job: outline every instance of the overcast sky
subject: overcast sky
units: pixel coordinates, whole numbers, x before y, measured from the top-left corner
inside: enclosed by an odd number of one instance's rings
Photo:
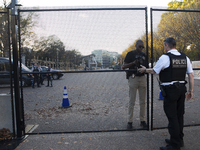
[[[162,6],[167,7],[167,4],[172,0],[18,0],[24,7],[29,6],[69,6],[92,5],[144,5],[149,7],[154,6]]]
[[[118,52],[120,54],[134,42],[134,41],[145,33],[145,12],[140,10],[140,11],[118,11],[90,11],[68,12],[39,12],[39,18],[37,27],[35,30],[38,36],[43,36],[56,35],[65,45],[67,50],[75,49],[81,52],[81,54],[86,55],[91,54],[91,51],[101,49],[105,50]],[[170,0],[122,0],[80,0],[20,0],[19,3],[24,7],[48,7],[61,8],[57,6],[66,7],[88,7],[107,7],[109,6],[114,7],[138,7],[142,8],[147,7],[166,8]],[[150,16],[150,13],[147,14]]]

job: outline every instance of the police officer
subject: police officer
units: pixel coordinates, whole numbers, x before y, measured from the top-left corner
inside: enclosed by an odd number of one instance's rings
[[[157,62],[153,69],[152,68],[146,69],[146,67],[142,66],[142,68],[138,70],[140,71],[138,72],[145,73],[143,72],[154,74],[159,74],[159,78],[161,82],[161,85],[166,95],[164,97],[164,111],[168,119],[168,130],[170,135],[170,139],[165,139],[165,141],[168,145],[165,147],[160,147],[160,150],[179,150],[181,146],[182,148],[184,145],[183,136],[184,114],[185,106],[184,108],[185,102],[185,98],[186,96],[186,100],[191,100],[193,96],[194,78],[192,66],[189,58],[183,53],[179,53],[177,49],[176,48],[176,42],[174,38],[170,37],[169,37],[164,40],[164,48],[166,53],[161,56]],[[189,87],[188,93],[185,84],[188,82],[184,80],[187,72],[188,75]]]
[[[140,73],[136,71],[127,71],[127,76],[129,87],[129,99],[128,116],[128,120],[127,129],[132,129],[133,115],[134,107],[136,99],[136,94],[138,90],[139,95],[140,107],[140,125],[144,128],[148,127],[145,121],[145,109],[146,83],[146,78],[144,73]],[[144,49],[144,44],[142,40],[138,40],[137,42],[136,40],[136,50],[135,50],[128,52],[125,58],[124,63],[122,67],[122,69],[127,69],[125,68],[134,69],[140,68],[140,65],[144,65],[147,66],[146,57],[145,53],[141,51]]]
[[[41,87],[39,85],[39,74],[33,74],[34,78],[32,84],[32,88],[34,88],[34,85],[37,80],[37,87]],[[34,65],[31,70],[33,71],[31,72],[39,72],[39,71],[38,67],[36,63],[34,63]]]
[[[49,85],[49,81],[51,81],[51,87],[53,87],[52,80],[52,74],[50,73],[48,73],[47,76],[48,83],[47,81],[48,85],[47,83],[47,88]],[[48,69],[47,70],[48,72],[52,72],[52,69],[50,65],[48,65]]]
[[[44,81],[43,74],[39,74],[39,83],[42,85],[44,85],[43,82]],[[42,72],[42,68],[41,68],[40,64],[38,64],[38,68],[39,72]]]

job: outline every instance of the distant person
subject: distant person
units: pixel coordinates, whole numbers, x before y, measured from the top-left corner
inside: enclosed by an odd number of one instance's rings
[[[52,80],[52,73],[48,73],[47,76],[47,82],[48,80],[47,84],[48,82],[47,87],[49,86],[49,81],[51,81],[51,87],[53,87]],[[48,69],[47,70],[48,72],[52,72],[52,70],[51,65],[48,65]]]
[[[41,74],[42,70],[41,66],[40,65],[39,63],[38,65],[38,69],[40,73],[39,76],[39,82],[41,85],[45,85],[43,83],[44,80],[43,75],[45,74]]]
[[[181,149],[179,148],[184,146],[184,142],[183,137],[184,136],[183,129],[184,122],[185,104],[185,97],[187,101],[188,100],[192,99],[193,96],[194,78],[192,66],[189,58],[183,53],[178,52],[176,48],[176,42],[174,38],[170,37],[169,37],[164,40],[164,49],[166,53],[161,56],[154,67],[153,68],[145,69],[147,68],[143,66],[139,70],[140,73],[144,73],[144,72],[152,74],[159,74],[159,78],[161,82],[161,91],[164,98],[164,111],[168,119],[168,130],[170,135],[170,139],[165,139],[165,141],[168,145],[165,147],[160,147],[160,150],[179,150]],[[187,89],[186,87],[187,81],[185,80],[186,74],[187,72],[189,84],[189,90],[187,93]]]
[[[147,128],[147,125],[145,119],[145,107],[146,89],[146,78],[144,73],[140,73],[136,71],[127,71],[127,76],[129,87],[129,99],[128,116],[128,120],[127,129],[132,129],[133,115],[136,98],[137,90],[139,94],[140,112],[140,126],[144,128]],[[125,58],[124,63],[122,66],[122,69],[127,69],[125,68],[134,69],[140,68],[140,65],[142,65],[146,66],[147,62],[146,61],[146,56],[144,52],[141,51],[144,49],[144,44],[142,40],[138,40],[137,42],[136,40],[136,50],[131,50],[133,51],[128,52]]]
[[[40,87],[39,82],[39,74],[36,72],[40,72],[39,71],[38,67],[36,63],[34,63],[34,65],[31,70],[32,70],[33,73],[34,71],[33,78],[34,76],[32,84],[32,88],[34,88],[35,82],[37,82],[37,87]],[[36,75],[36,73],[37,73],[37,74]]]

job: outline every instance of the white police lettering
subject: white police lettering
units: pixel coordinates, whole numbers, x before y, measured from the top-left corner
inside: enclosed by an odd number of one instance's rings
[[[185,68],[187,64],[186,59],[172,59],[172,67],[175,68]]]

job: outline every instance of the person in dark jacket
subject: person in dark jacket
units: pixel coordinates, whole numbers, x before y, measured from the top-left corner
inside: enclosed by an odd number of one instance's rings
[[[39,82],[41,85],[45,85],[43,83],[44,79],[43,76],[44,74],[39,74]],[[39,63],[38,65],[38,69],[40,73],[42,72],[42,69]]]
[[[49,86],[49,81],[51,81],[51,87],[53,87],[52,80],[52,73],[48,73],[47,76],[47,82],[48,80],[47,84],[48,82],[47,87]],[[52,72],[52,70],[51,65],[48,65],[48,70],[46,71],[51,72]]]
[[[34,88],[34,85],[36,81],[37,83],[37,87],[40,87],[39,82],[39,74],[35,74],[38,72],[39,72],[39,71],[38,67],[36,63],[34,63],[34,65],[31,70],[33,71],[31,72],[34,72],[33,76],[34,78],[32,84],[32,88]]]
[[[147,125],[145,119],[145,109],[146,101],[145,103],[146,95],[146,78],[144,73],[140,73],[136,71],[127,71],[127,76],[129,87],[129,99],[128,116],[128,120],[127,129],[132,129],[133,115],[136,98],[137,90],[139,94],[140,108],[140,124],[143,128],[147,128]],[[142,40],[138,40],[136,43],[136,50],[135,50],[128,52],[125,58],[122,68],[123,69],[129,68],[129,70],[131,69],[135,69],[140,68],[140,64],[141,65],[147,66],[146,57],[145,53],[141,51],[144,49],[144,44]]]

